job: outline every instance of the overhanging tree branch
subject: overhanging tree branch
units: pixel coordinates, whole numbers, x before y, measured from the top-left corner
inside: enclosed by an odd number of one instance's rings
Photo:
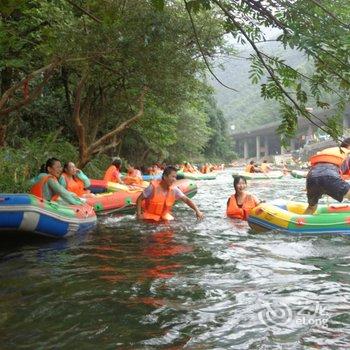
[[[320,8],[328,15],[342,25],[344,28],[349,29],[350,27],[350,25],[342,21],[334,14],[325,8],[319,1],[315,0],[308,0],[311,2],[316,5],[316,6]]]
[[[257,47],[254,42],[245,31],[226,7],[218,0],[212,0],[225,14],[232,22],[235,26],[242,34],[250,44],[256,53],[260,61],[269,74],[272,79],[278,87],[283,94],[292,104],[309,122],[325,132],[325,133],[329,133],[326,129],[312,120],[311,116],[320,121],[324,125],[326,126],[326,123],[324,122],[318,117],[312,113],[300,107],[299,105],[282,86],[279,80],[275,75],[273,70],[265,61],[260,51]]]
[[[91,154],[97,149],[98,149],[108,141],[114,136],[120,133],[128,128],[142,116],[144,112],[144,103],[145,95],[147,91],[147,87],[144,87],[143,90],[140,95],[139,100],[139,111],[133,117],[122,123],[120,125],[110,132],[101,137],[101,138],[89,146],[88,153]]]
[[[238,90],[228,86],[221,81],[215,74],[211,68],[207,59],[205,55],[196,30],[191,12],[191,11],[188,4],[186,0],[184,0],[186,10],[189,16],[191,24],[195,38],[198,48],[201,53],[203,59],[207,68],[211,74],[219,84],[233,91],[238,92]]]
[[[85,128],[82,122],[81,121],[80,115],[81,109],[81,96],[82,92],[87,76],[85,73],[80,80],[77,86],[75,94],[75,99],[73,113],[73,119],[75,127],[76,132],[78,137],[79,147],[79,151],[80,159],[85,159],[87,155],[87,150],[86,137]]]
[[[53,76],[55,70],[61,63],[61,61],[54,61],[46,66],[39,69],[31,73],[24,78],[19,82],[7,90],[3,95],[0,100],[0,116],[8,115],[10,112],[14,111],[31,102],[40,94],[43,88],[51,77]],[[45,74],[42,81],[26,98],[26,96],[21,100],[12,106],[6,108],[5,106],[13,96],[16,92],[16,91],[22,87],[27,83],[34,78],[41,75],[41,74]]]
[[[69,0],[65,0],[74,7],[78,9],[89,17],[95,21],[99,23],[102,23],[102,21],[98,18],[89,12],[89,11],[78,5],[73,1]]]
[[[256,11],[260,14],[264,16],[265,18],[269,19],[270,23],[273,24],[284,31],[286,30],[286,25],[279,20],[266,8],[262,5],[260,1],[250,0],[241,0],[244,2],[251,8]]]

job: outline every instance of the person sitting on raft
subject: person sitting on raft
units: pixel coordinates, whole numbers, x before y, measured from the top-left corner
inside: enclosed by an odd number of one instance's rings
[[[184,172],[193,173],[197,172],[195,168],[189,163],[188,162],[184,162],[181,166],[180,171]]]
[[[269,164],[268,165],[267,160],[264,160],[260,167],[262,173],[267,173],[271,171],[272,170],[273,170]]]
[[[176,180],[177,170],[174,166],[167,166],[164,170],[161,180],[155,180],[144,190],[138,198],[136,203],[137,209],[137,218],[140,219],[158,221],[163,220],[167,221],[175,219],[171,214],[172,207],[176,200],[180,200],[187,204],[192,209],[193,209],[198,219],[203,219],[203,213],[198,208],[194,202],[190,199],[176,186],[174,184]],[[141,211],[143,206],[143,212]]]
[[[114,158],[112,161],[111,165],[109,166],[104,175],[104,180],[108,182],[123,183],[123,182],[120,177],[120,171],[122,164],[122,162],[120,158]]]
[[[46,163],[41,169],[41,173],[34,179],[33,184],[30,190],[30,193],[42,199],[55,201],[61,198],[65,202],[69,204],[76,205],[80,205],[84,203],[76,194],[68,191],[61,185],[59,184],[58,180],[61,175],[62,171],[62,166],[60,160],[53,158],[49,158]]]
[[[250,210],[257,206],[260,202],[255,195],[249,194],[246,190],[247,186],[247,182],[244,176],[235,176],[233,184],[234,185],[235,193],[231,195],[227,202],[227,208],[226,213],[228,217],[235,218],[242,220],[247,220]]]
[[[84,174],[82,170],[78,169],[73,162],[70,161],[65,164],[63,168],[63,173],[59,179],[59,183],[65,188],[69,191],[74,193],[80,197],[91,196],[90,191],[86,189],[91,185],[89,178]]]
[[[260,172],[260,171],[256,166],[255,168],[255,164],[254,160],[251,160],[247,166],[245,168],[245,172],[249,173],[253,173]]]
[[[141,172],[137,169],[134,166],[134,165],[129,164],[127,168],[127,174],[124,179],[124,184],[129,185],[141,185],[143,181]]]
[[[307,174],[306,183],[308,206],[304,214],[312,214],[316,211],[319,199],[321,198],[323,194],[326,194],[339,202],[342,202],[344,198],[350,199],[350,184],[341,178],[341,170],[346,171],[344,168],[344,162],[348,161],[347,157],[350,155],[350,137],[344,140],[339,147],[335,147],[327,148],[310,157],[311,169]]]

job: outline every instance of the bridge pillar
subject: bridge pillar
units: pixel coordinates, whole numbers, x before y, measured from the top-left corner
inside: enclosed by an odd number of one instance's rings
[[[295,139],[291,139],[290,141],[290,145],[291,151],[294,151],[295,150],[296,140]]]
[[[307,136],[306,140],[308,141],[313,140],[314,136],[313,138],[313,129],[312,125],[309,125],[307,131]]]
[[[258,136],[260,135],[256,136],[256,159],[259,160],[260,158],[261,151],[260,144],[260,136]]]
[[[280,137],[280,154],[282,155],[286,153],[286,149],[285,148],[282,144],[281,139],[282,141],[282,137]]]
[[[248,159],[249,155],[248,150],[248,140],[246,139],[244,139],[244,159]]]
[[[350,134],[350,118],[350,114],[349,110],[347,110],[344,112],[343,121],[343,135],[344,137],[348,137]]]
[[[268,142],[268,138],[266,135],[264,138],[264,145],[265,153],[265,157],[269,155]]]

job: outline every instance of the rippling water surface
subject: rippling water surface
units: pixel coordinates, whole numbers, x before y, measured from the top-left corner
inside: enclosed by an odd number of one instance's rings
[[[290,236],[276,232],[258,235],[249,230],[247,224],[224,218],[227,197],[233,192],[231,171],[227,170],[212,181],[199,182],[199,192],[193,199],[205,213],[205,220],[198,222],[190,209],[184,205],[177,206],[174,212],[177,220],[169,225],[156,225],[139,222],[132,216],[103,218],[95,232],[65,240],[21,239],[2,241],[0,251],[0,349],[244,349],[350,349],[350,238],[345,236]],[[249,181],[250,190],[262,199],[283,198],[305,200],[305,181],[287,177],[281,180]]]

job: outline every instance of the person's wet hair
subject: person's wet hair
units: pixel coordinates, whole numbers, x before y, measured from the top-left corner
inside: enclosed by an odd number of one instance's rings
[[[119,158],[114,158],[112,161],[112,165],[116,166],[120,171],[120,169],[122,164],[122,160]]]
[[[164,179],[164,177],[168,176],[170,173],[174,171],[177,172],[177,168],[175,166],[169,165],[167,166],[166,166],[163,172],[162,179]]]
[[[47,172],[46,168],[46,164],[44,163],[43,163],[40,168],[39,171],[39,173],[46,173]]]
[[[45,167],[45,171],[47,174],[48,170],[48,167],[53,167],[53,166],[56,162],[60,162],[60,160],[56,158],[52,157],[53,158],[49,158],[46,162]]]
[[[69,164],[74,162],[68,161],[70,162],[66,162],[63,167],[63,171],[66,172],[68,171]]]

